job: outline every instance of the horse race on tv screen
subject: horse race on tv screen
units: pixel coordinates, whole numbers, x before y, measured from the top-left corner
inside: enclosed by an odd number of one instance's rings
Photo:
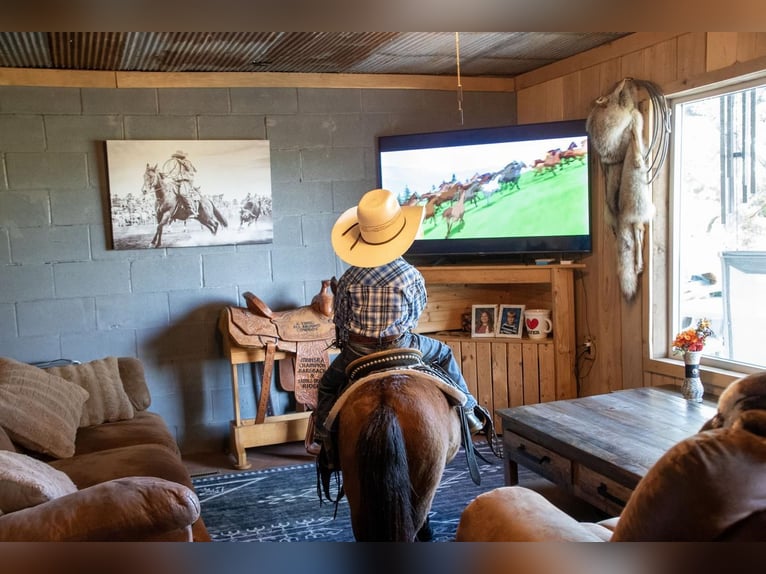
[[[380,154],[381,186],[396,193],[401,205],[424,205],[425,211],[420,239],[467,239],[558,236],[567,235],[576,236],[589,234],[589,205],[587,147],[587,135],[530,140],[385,151]]]

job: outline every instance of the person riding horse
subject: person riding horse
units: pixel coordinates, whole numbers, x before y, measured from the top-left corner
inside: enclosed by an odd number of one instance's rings
[[[195,218],[198,216],[198,206],[200,195],[199,188],[194,186],[194,179],[197,169],[188,157],[187,153],[181,150],[177,150],[165,164],[163,168],[166,172],[174,181],[176,185],[178,194],[182,199],[190,213],[189,218]]]
[[[318,403],[314,413],[315,437],[306,449],[310,454],[319,455],[323,447],[330,462],[333,448],[330,428],[325,428],[325,421],[335,402],[348,383],[345,367],[361,357],[393,348],[413,348],[421,351],[423,362],[441,371],[468,399],[463,406],[471,435],[491,428],[491,416],[470,393],[450,347],[441,341],[412,332],[428,300],[423,275],[401,257],[415,239],[423,219],[423,206],[400,206],[393,193],[383,189],[376,189],[364,194],[357,207],[350,208],[337,219],[332,231],[332,245],[335,252],[349,267],[337,282],[333,305],[336,330],[336,345],[341,351],[325,372],[318,385]]]

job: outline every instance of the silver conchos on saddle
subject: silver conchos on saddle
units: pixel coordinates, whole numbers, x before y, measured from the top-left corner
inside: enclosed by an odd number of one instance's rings
[[[372,353],[361,357],[349,363],[344,371],[347,377],[352,381],[362,378],[374,372],[402,368],[414,368],[420,365],[425,365],[422,361],[422,354],[419,350],[411,348],[393,348]]]

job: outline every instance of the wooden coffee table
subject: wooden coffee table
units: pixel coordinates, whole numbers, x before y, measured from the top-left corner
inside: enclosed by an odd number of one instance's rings
[[[716,402],[707,399],[701,403],[687,402],[677,388],[646,387],[575,399],[536,404],[496,410],[502,419],[506,485],[518,485],[518,464],[530,469],[611,515],[619,514],[639,481],[661,456],[676,443],[696,433],[716,413]]]

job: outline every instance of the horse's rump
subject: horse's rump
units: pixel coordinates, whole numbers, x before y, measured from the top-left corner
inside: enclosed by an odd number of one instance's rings
[[[416,532],[423,526],[445,466],[456,454],[460,446],[460,425],[453,408],[432,377],[417,371],[404,373],[396,370],[366,377],[367,381],[348,396],[338,415],[338,452],[343,475],[343,487],[349,502],[353,529],[357,540],[388,540],[413,541]]]

